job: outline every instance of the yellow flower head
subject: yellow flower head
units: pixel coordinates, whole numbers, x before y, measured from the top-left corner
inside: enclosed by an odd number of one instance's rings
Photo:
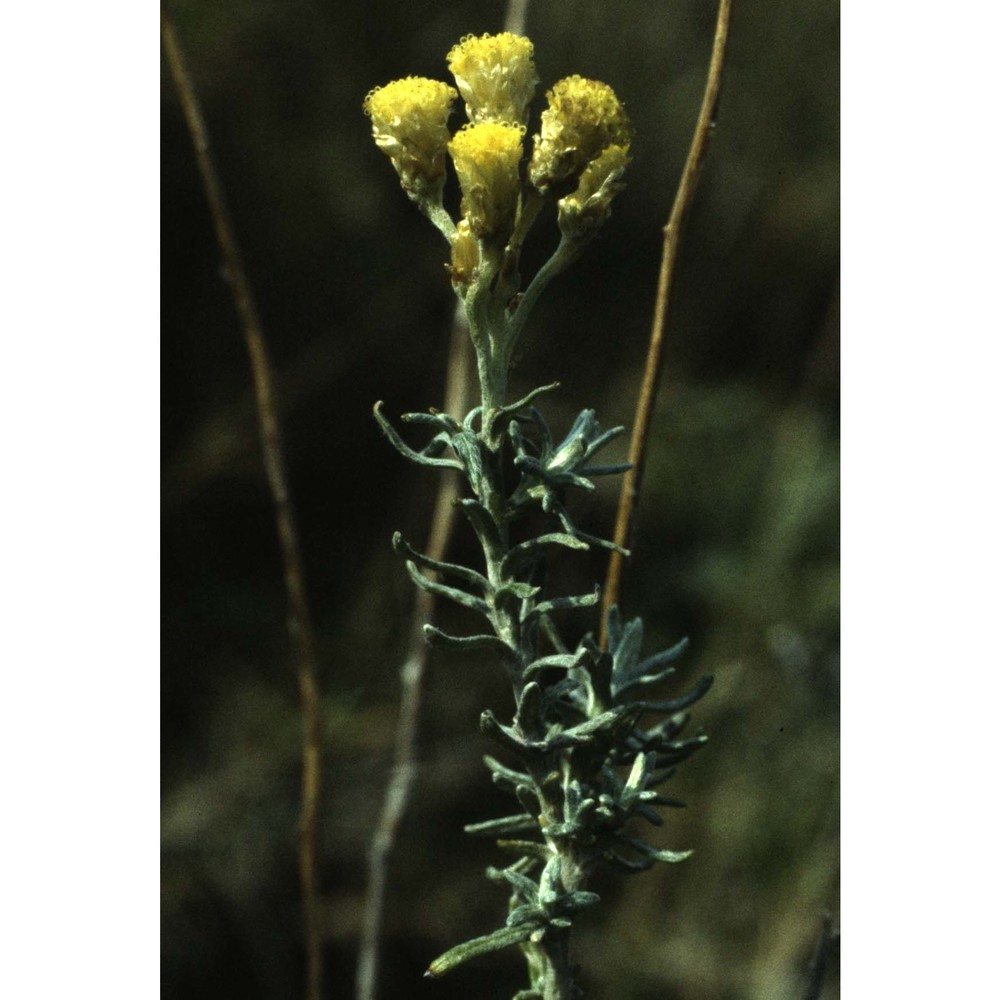
[[[571,180],[579,176],[586,166],[610,145],[618,145],[627,150],[631,136],[631,125],[623,106],[611,88],[603,83],[574,76],[558,81],[547,95],[549,106],[542,114],[540,134],[536,136],[529,172],[531,183],[543,193],[552,184]]]
[[[453,88],[443,82],[417,77],[407,77],[371,91],[364,100],[363,110],[372,120],[373,136],[377,145],[388,155],[400,176],[402,186],[409,192],[419,194],[442,189],[445,180],[446,149],[450,136],[446,124],[452,104],[459,94]]]
[[[512,232],[520,195],[519,163],[522,157],[524,127],[495,123],[470,124],[457,132],[448,147],[454,162],[462,193],[462,211],[473,233],[480,238],[491,237],[506,239]]]
[[[558,221],[561,231],[569,238],[579,240],[590,239],[610,214],[610,204],[616,194],[625,186],[621,179],[628,161],[626,146],[610,145],[586,167],[580,178],[576,191],[558,201]]]
[[[527,106],[533,95],[538,81],[533,60],[533,45],[527,38],[506,32],[498,35],[468,36],[452,48],[447,57],[447,62],[466,105],[468,116],[472,123],[492,122],[525,123],[527,119]]]

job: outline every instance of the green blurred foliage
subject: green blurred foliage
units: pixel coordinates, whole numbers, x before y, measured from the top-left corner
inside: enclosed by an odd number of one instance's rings
[[[838,6],[818,0],[737,6],[718,127],[684,245],[636,544],[623,595],[626,613],[645,617],[651,646],[692,636],[686,679],[711,670],[717,685],[694,713],[713,740],[679,775],[673,793],[690,802],[653,835],[661,846],[696,849],[692,860],[628,880],[601,880],[603,905],[580,919],[575,937],[588,997],[690,1000],[797,998],[823,909],[838,909]],[[176,10],[279,376],[291,477],[322,648],[326,768],[322,881],[327,908],[328,996],[351,995],[366,849],[390,765],[401,662],[413,592],[388,543],[394,528],[416,541],[426,533],[435,483],[431,472],[410,467],[382,441],[369,410],[381,398],[391,414],[441,403],[451,299],[441,238],[410,205],[371,139],[360,103],[370,87],[409,73],[445,77],[445,52],[464,33],[500,30],[502,3],[186,0]],[[163,995],[278,1000],[303,995],[296,847],[299,724],[277,541],[260,457],[249,369],[175,93],[163,72]],[[614,217],[580,263],[554,284],[539,307],[512,392],[558,378],[564,387],[549,405],[557,429],[586,404],[607,424],[631,422],[659,266],[661,235],[699,105],[716,10],[696,0],[657,2],[531,4],[527,21],[544,87],[573,72],[608,81],[626,102],[637,130],[628,189],[615,203]],[[506,806],[487,780],[476,721],[484,705],[509,715],[510,697],[498,669],[436,657],[431,664],[416,797],[391,872],[383,996],[509,997],[524,979],[517,955],[499,955],[432,985],[418,978],[430,957],[473,932],[492,928],[506,899],[481,876],[497,851],[460,830]],[[608,531],[617,499],[610,481],[582,507],[585,528]],[[602,559],[587,556],[561,568],[560,584],[582,586],[604,573]],[[543,218],[526,253],[536,266],[556,244],[554,222]],[[455,555],[473,551],[460,530]]]

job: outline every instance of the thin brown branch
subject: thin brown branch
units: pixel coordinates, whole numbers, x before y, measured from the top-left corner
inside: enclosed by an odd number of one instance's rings
[[[251,364],[265,469],[274,504],[288,599],[288,629],[297,657],[297,675],[303,718],[302,747],[302,800],[299,829],[299,854],[306,950],[306,1000],[321,1000],[322,972],[321,912],[317,868],[317,824],[321,785],[321,714],[316,671],[316,642],[308,606],[299,539],[289,493],[272,373],[260,320],[226,203],[223,188],[211,153],[208,133],[172,18],[166,4],[161,4],[161,33],[169,65],[192,140],[226,274],[243,330]]]
[[[412,616],[408,652],[401,669],[402,694],[396,736],[393,767],[379,820],[369,850],[368,883],[361,929],[355,1000],[375,1000],[389,860],[395,845],[399,826],[408,804],[415,774],[415,759],[425,675],[430,651],[424,636],[423,625],[430,620],[434,609],[434,595],[421,589],[417,593]],[[471,344],[463,305],[456,306],[451,337],[444,411],[460,419],[470,407],[472,359]],[[438,561],[444,558],[455,518],[459,482],[455,472],[443,470],[425,554]]]
[[[642,384],[638,400],[628,458],[633,468],[624,476],[616,520],[614,540],[619,546],[630,548],[634,529],[635,510],[641,488],[652,416],[664,358],[665,329],[679,246],[714,128],[721,88],[722,76],[730,20],[731,0],[720,0],[710,67],[698,121],[669,219],[664,229],[663,251],[653,320]],[[605,625],[608,609],[619,600],[624,561],[622,554],[616,551],[611,555],[603,593],[601,632],[601,644],[606,645]]]

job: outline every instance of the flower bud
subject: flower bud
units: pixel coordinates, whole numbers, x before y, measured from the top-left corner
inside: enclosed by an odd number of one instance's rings
[[[479,265],[479,250],[478,241],[472,233],[468,220],[463,218],[457,225],[455,234],[452,239],[452,246],[450,270],[452,281],[457,284],[468,285],[472,282]]]
[[[522,157],[524,127],[493,123],[466,125],[455,135],[448,147],[454,162],[462,193],[462,211],[473,234],[481,238],[507,239],[512,233],[520,195],[519,163]]]
[[[574,192],[558,201],[558,223],[561,231],[568,238],[579,241],[585,241],[593,236],[610,214],[610,204],[616,194],[625,186],[621,179],[627,164],[627,146],[611,145],[587,165]]]
[[[446,149],[450,136],[446,124],[453,102],[458,95],[454,88],[442,82],[418,77],[407,77],[371,91],[365,99],[363,109],[372,121],[373,136],[377,145],[389,156],[400,177],[403,189],[421,198],[430,194],[440,198],[446,174]]]
[[[573,76],[557,82],[548,94],[549,107],[542,112],[540,134],[536,136],[528,173],[532,184],[543,193],[553,184],[571,181],[580,176],[587,165],[612,144],[627,148],[631,135],[631,125],[623,106],[610,87],[603,83]]]

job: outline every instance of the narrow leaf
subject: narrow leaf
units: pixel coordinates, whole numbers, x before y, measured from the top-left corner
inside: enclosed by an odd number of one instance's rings
[[[488,618],[490,614],[489,605],[483,600],[463,591],[432,581],[422,574],[412,560],[406,560],[406,568],[411,578],[418,587],[433,594],[453,601],[472,610],[476,611]]]
[[[449,468],[464,471],[462,464],[456,460],[432,458],[421,454],[408,446],[401,438],[381,411],[383,404],[381,400],[374,405],[373,412],[375,417],[384,433],[394,447],[403,455],[415,463],[427,466]]]
[[[544,614],[549,614],[557,610],[571,609],[594,606],[598,603],[600,596],[599,587],[595,587],[595,591],[591,594],[585,595],[576,595],[557,598],[538,603],[527,615],[526,619],[534,618]]]
[[[538,825],[534,817],[526,813],[465,825],[464,833],[475,836],[489,836],[537,830]]]
[[[429,624],[424,624],[423,629],[425,639],[431,647],[454,651],[468,651],[482,649],[490,649],[504,656],[512,655],[513,651],[501,640],[495,636],[484,634],[465,637],[458,637],[450,635]]]
[[[489,755],[483,757],[485,765],[494,773],[494,780],[499,779],[510,787],[511,791],[521,785],[528,785],[531,781],[530,777],[526,774],[514,770],[502,764]]]
[[[513,853],[523,854],[538,860],[547,861],[551,852],[547,844],[531,841],[519,840],[499,839],[495,842],[500,849]]]
[[[702,677],[689,692],[675,699],[660,701],[645,701],[646,708],[651,711],[670,713],[674,713],[685,709],[702,698],[712,686],[715,677],[710,674]]]
[[[401,533],[397,531],[393,534],[392,542],[394,550],[400,556],[408,557],[419,566],[428,569],[453,576],[480,587],[485,592],[490,589],[490,584],[484,576],[471,568],[430,558],[416,550],[406,542]]]
[[[520,925],[515,927],[505,927],[490,934],[470,940],[451,949],[432,962],[425,974],[426,978],[438,978],[470,959],[527,941],[535,928],[531,925]]]

